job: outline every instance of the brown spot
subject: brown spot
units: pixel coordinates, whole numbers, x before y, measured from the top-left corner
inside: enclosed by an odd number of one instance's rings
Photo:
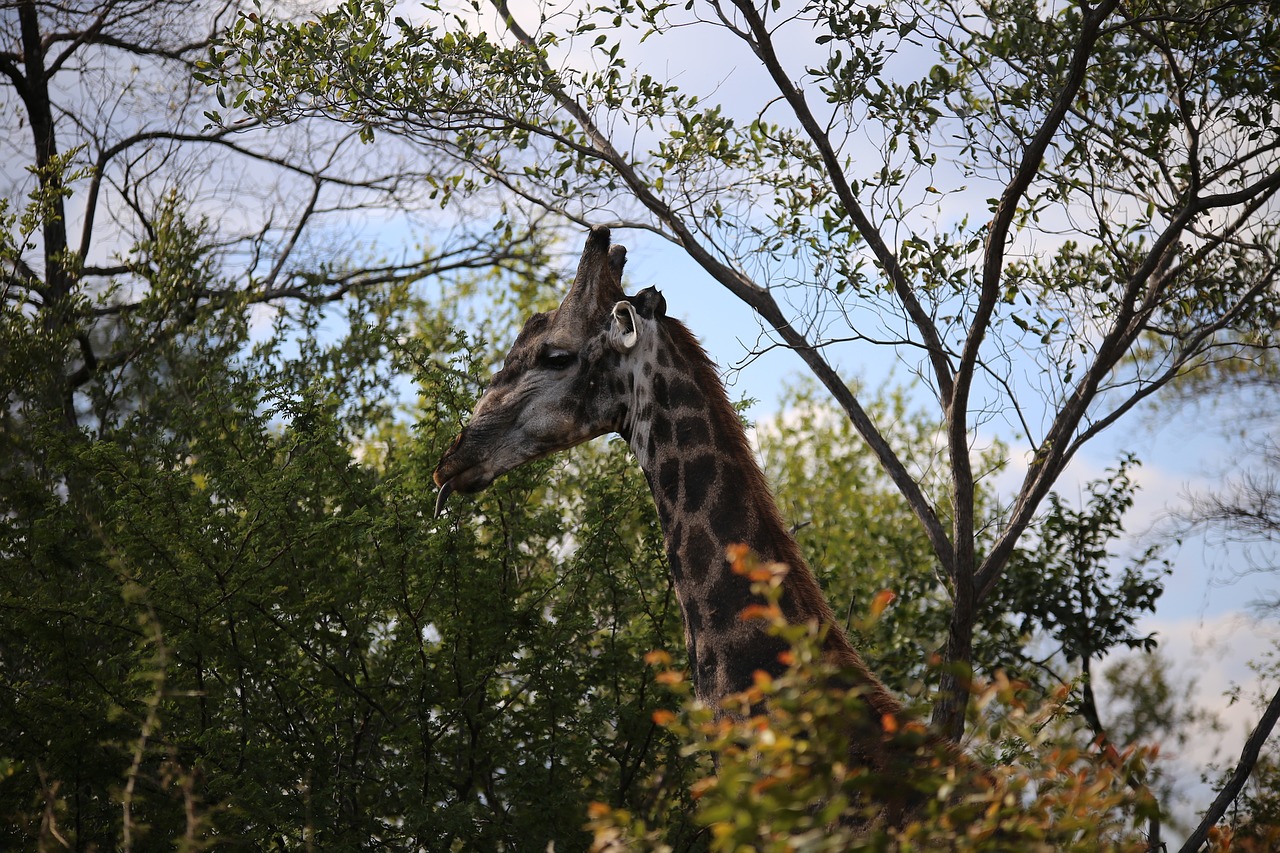
[[[695,417],[684,417],[677,420],[675,433],[677,443],[684,445],[707,445],[710,441],[710,432],[707,424],[703,419]]]
[[[667,459],[660,465],[658,476],[658,484],[661,493],[670,504],[675,504],[678,500],[680,484],[680,468],[679,461],[675,459]]]
[[[717,477],[717,458],[709,453],[704,453],[686,463],[683,469],[685,489],[685,500],[684,509],[688,512],[697,512],[702,508],[705,498],[714,485]]]

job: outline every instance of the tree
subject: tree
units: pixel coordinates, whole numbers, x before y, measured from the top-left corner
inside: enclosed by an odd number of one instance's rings
[[[1020,682],[1024,699],[1045,704],[1070,685],[1072,716],[1063,715],[1057,735],[1064,746],[1078,739],[1073,730],[1083,729],[1084,744],[1097,740],[1102,756],[1118,757],[1130,745],[1183,745],[1203,719],[1194,709],[1180,705],[1156,651],[1156,636],[1136,631],[1137,620],[1154,611],[1169,570],[1155,545],[1122,563],[1113,550],[1123,536],[1125,518],[1138,488],[1132,474],[1137,461],[1127,456],[1108,476],[1084,487],[1085,503],[1077,509],[1056,493],[1049,494],[1049,509],[1036,525],[1034,545],[1020,549],[979,617],[975,634],[975,668],[979,677]],[[756,428],[757,439],[784,512],[794,517],[818,577],[875,671],[890,684],[906,687],[917,700],[928,697],[928,656],[945,643],[948,599],[923,537],[908,535],[910,509],[879,471],[868,449],[858,441],[850,424],[811,387],[784,397],[784,416]],[[872,397],[869,410],[897,427],[891,439],[898,453],[922,465],[914,448],[930,448],[941,428],[910,408],[904,391]],[[1158,843],[1160,820],[1177,816],[1169,809],[1176,792],[1166,774],[1133,763],[1122,777],[1144,801],[1153,843]],[[1103,671],[1112,713],[1100,713],[1094,692],[1098,663],[1116,649],[1146,651]],[[873,618],[866,616],[881,588],[895,593],[892,604]],[[945,493],[934,480],[935,505],[945,507]],[[995,501],[990,489],[980,486],[979,501]],[[992,448],[988,456],[998,460],[1001,448]]]
[[[428,468],[482,373],[441,366],[460,349],[443,321],[457,308],[413,309],[407,285],[426,274],[483,268],[539,272],[551,218],[610,220],[670,239],[757,312],[778,343],[795,348],[887,473],[917,528],[901,551],[943,579],[949,596],[936,721],[957,738],[984,634],[975,624],[1017,570],[1014,558],[1060,473],[1085,443],[1184,372],[1270,343],[1275,253],[1275,23],[1258,4],[1179,9],[995,4],[970,11],[939,3],[865,9],[815,3],[794,14],[746,5],[600,7],[547,18],[528,34],[499,2],[494,36],[481,31],[482,9],[397,22],[383,4],[352,2],[314,20],[279,20],[257,7],[129,2],[16,4],[4,9],[3,117],[30,170],[3,193],[0,517],[0,706],[4,842],[137,847],[224,840],[253,847],[555,838],[576,845],[587,799],[654,813],[685,793],[689,766],[650,715],[656,703],[639,656],[670,641],[673,615],[646,501],[615,448],[513,479],[486,497],[478,521],[431,528]],[[627,56],[679,37],[696,18],[701,35],[744,48],[779,98],[745,108],[703,102],[660,79],[627,71]],[[891,405],[880,406],[834,369],[843,346],[894,345],[936,400],[941,442],[896,439]],[[469,216],[442,249],[371,261],[345,240],[347,215],[386,204],[409,213],[442,201]],[[1009,422],[1034,448],[1020,492],[993,506],[972,448],[975,432]],[[398,420],[397,374],[420,382],[417,432]],[[584,524],[565,537],[566,506],[540,503],[549,478]],[[1027,381],[1014,354],[1029,356],[1045,378]],[[536,277],[514,275],[520,294],[538,293]],[[191,86],[193,67],[219,90]],[[665,773],[661,798],[644,780]],[[984,214],[947,216],[954,203]]]
[[[1081,714],[1097,736],[1106,734],[1094,699],[1093,664],[1117,647],[1150,652],[1156,648],[1156,636],[1136,634],[1136,623],[1141,616],[1154,611],[1168,572],[1168,563],[1159,559],[1160,546],[1150,546],[1117,572],[1111,548],[1123,533],[1123,516],[1132,505],[1137,487],[1129,473],[1137,461],[1128,456],[1105,479],[1088,484],[1088,506],[1073,511],[1057,493],[1049,494],[1049,509],[1039,525],[1037,547],[1019,557],[1029,569],[1017,585],[1010,585],[1008,611],[1021,619],[1023,631],[1040,630],[1058,645],[1057,653],[1069,664],[1078,664],[1082,678]]]
[[[1224,847],[1246,851],[1260,851],[1274,848],[1280,840],[1280,768],[1277,764],[1274,747],[1263,749],[1266,740],[1265,725],[1267,718],[1273,723],[1279,714],[1274,701],[1268,704],[1264,696],[1256,703],[1263,717],[1247,744],[1237,765],[1224,775],[1224,790],[1238,794],[1238,802],[1228,804],[1230,810],[1214,815],[1226,825],[1207,827],[1202,823],[1196,830],[1196,837],[1212,837],[1215,829]]]
[[[358,288],[501,264],[516,265],[535,243],[501,231],[473,241],[445,240],[439,249],[389,262],[352,256],[354,240],[327,251],[354,210],[395,205],[415,189],[394,159],[351,157],[359,133],[346,127],[312,125],[291,133],[263,133],[252,119],[231,129],[210,127],[203,114],[216,102],[192,77],[194,64],[242,3],[111,0],[97,4],[16,2],[6,4],[0,22],[0,92],[7,140],[0,220],[0,298],[9,321],[29,323],[26,347],[39,347],[52,365],[38,394],[61,403],[65,423],[110,418],[126,403],[122,382],[149,350],[179,337],[207,310],[245,311],[245,305],[332,301]],[[4,418],[14,426],[26,404],[8,384]],[[176,241],[175,229],[209,230],[202,242]],[[191,250],[189,257],[161,255]]]
[[[1192,495],[1179,520],[1182,534],[1197,531],[1236,549],[1241,556],[1228,565],[1215,567],[1228,572],[1231,582],[1247,575],[1273,575],[1277,568],[1269,548],[1280,534],[1280,451],[1275,434],[1277,411],[1271,393],[1275,387],[1275,360],[1269,357],[1250,364],[1227,363],[1212,374],[1219,382],[1208,389],[1189,382],[1191,389],[1203,391],[1203,404],[1217,403],[1225,390],[1261,390],[1250,402],[1255,408],[1241,433],[1248,451],[1241,456],[1251,461],[1247,469],[1229,471],[1221,488]],[[1280,687],[1269,697],[1252,697],[1260,716],[1244,745],[1235,766],[1221,775],[1222,790],[1182,848],[1189,853],[1214,834],[1243,850],[1264,849],[1275,844],[1276,772],[1274,756],[1263,749],[1280,717]],[[1274,612],[1278,604],[1273,594],[1252,603],[1262,613]],[[1277,674],[1274,659],[1253,665],[1270,682]],[[1218,822],[1228,825],[1224,833]]]
[[[1091,732],[1104,733],[1108,741],[1122,746],[1132,744],[1159,744],[1162,758],[1171,752],[1175,755],[1205,733],[1221,731],[1221,724],[1214,713],[1186,701],[1193,688],[1192,679],[1180,677],[1168,657],[1158,651],[1131,653],[1111,662],[1101,674],[1106,696],[1105,707],[1094,711],[1099,724],[1091,727]],[[1184,836],[1192,829],[1186,817],[1170,807],[1187,779],[1169,771],[1169,765],[1162,762],[1152,762],[1143,773],[1145,783],[1153,792],[1162,806],[1160,816],[1176,831]]]
[[[491,233],[426,258],[388,265],[321,251],[307,238],[359,204],[387,203],[406,184],[374,170],[358,177],[338,161],[351,131],[292,134],[233,135],[201,124],[204,93],[188,88],[189,59],[216,26],[201,7],[109,3],[85,12],[75,5],[17,5],[3,21],[23,53],[3,57],[17,142],[27,113],[46,111],[48,136],[32,135],[30,180],[7,190],[0,373],[3,461],[0,465],[0,813],[0,846],[147,849],[171,846],[422,846],[555,840],[561,850],[583,846],[582,820],[591,799],[643,813],[686,799],[694,765],[650,716],[657,702],[642,656],[677,642],[677,618],[644,485],[617,447],[590,449],[550,474],[543,468],[493,490],[473,524],[426,526],[435,487],[423,476],[489,366],[445,329],[462,312],[447,300],[423,306],[409,286],[424,275],[482,267],[523,270],[541,250],[514,232]],[[509,321],[555,290],[555,283],[498,274],[516,308],[492,312],[487,332],[510,335]],[[221,202],[252,189],[275,197],[275,213],[240,223]],[[129,71],[120,54],[138,62],[137,80],[95,77],[90,66]],[[668,842],[696,845],[695,826],[667,821]],[[418,377],[419,404],[405,407],[398,384],[405,373]],[[175,109],[159,112],[146,105],[162,82]],[[664,774],[663,797],[648,786],[656,767]],[[320,167],[306,160],[333,143]],[[475,293],[465,279],[450,294]]]
[[[503,0],[454,8],[430,4],[409,21],[376,0],[350,2],[301,24],[242,15],[201,67],[230,106],[214,117],[227,126],[243,115],[276,126],[318,116],[346,121],[369,137],[395,136],[436,163],[452,159],[455,175],[438,181],[439,198],[515,198],[579,222],[592,220],[657,234],[691,256],[710,276],[754,310],[777,343],[794,349],[849,419],[907,502],[948,585],[952,609],[933,722],[952,739],[963,732],[977,613],[992,594],[1057,479],[1085,445],[1186,371],[1271,343],[1275,317],[1280,139],[1273,120],[1280,27],[1264,3],[1208,2],[1181,5],[994,2],[975,7],[938,0],[873,6],[812,2],[796,7],[733,1],[688,4],[621,2],[543,10],[537,22],[518,19]],[[945,427],[939,455],[952,512],[945,517],[834,364],[838,345],[891,347],[927,385]],[[713,83],[694,93],[642,69],[646,48],[697,32],[698,54],[753,74],[751,103],[717,103]],[[992,424],[1010,429],[1032,448],[1017,493],[987,515],[978,500],[975,431]]]
[[[190,325],[184,346],[166,351],[165,385],[104,427],[67,434],[60,419],[31,407],[24,434],[41,450],[38,465],[8,465],[0,475],[0,761],[1,845],[139,850],[224,844],[251,849],[286,847],[448,849],[451,843],[581,849],[586,804],[593,799],[640,811],[650,795],[642,785],[660,760],[677,790],[687,789],[689,764],[650,716],[657,703],[643,655],[679,643],[678,611],[661,558],[660,534],[641,481],[619,446],[595,448],[548,477],[547,466],[510,478],[484,498],[478,518],[430,524],[435,495],[427,461],[442,453],[490,366],[451,348],[457,338],[437,312],[393,288],[365,290],[345,306],[345,333],[322,342],[317,326],[335,324],[334,308],[311,308],[249,345],[244,322],[228,330],[228,312],[209,312]],[[9,324],[0,340],[20,373],[35,379],[40,367],[19,345],[26,328]],[[419,428],[395,417],[406,372],[417,379]],[[549,490],[593,507],[571,535]]]
[[[757,425],[756,434],[767,474],[786,517],[790,519],[824,589],[878,675],[889,684],[910,691],[917,701],[930,701],[935,654],[945,646],[951,603],[926,537],[912,523],[912,511],[848,421],[811,382],[783,395],[783,415]],[[1044,554],[1021,553],[983,609],[975,635],[975,669],[989,679],[1002,669],[1008,677],[1035,684],[1042,698],[1072,679],[1076,673],[1046,675],[1040,657],[1029,650],[1050,627],[1039,615],[1047,599],[1067,599],[1076,585],[1071,571],[1049,572]],[[950,512],[946,484],[931,468],[931,452],[943,428],[911,401],[905,388],[860,394],[874,418],[895,425],[886,437],[900,456],[908,461],[943,518]],[[1074,513],[1068,522],[1045,520],[1037,529],[1045,550],[1062,550],[1070,521],[1097,529],[1099,546],[1105,549],[1121,531],[1120,516],[1129,503],[1120,499],[1104,523],[1089,509]],[[872,621],[864,618],[877,596],[892,593],[891,605]],[[1133,619],[1142,608],[1136,600],[1117,607],[1116,619]],[[977,502],[993,507],[997,498],[989,486],[979,483]],[[1005,449],[996,446],[985,454],[988,465],[999,465]],[[1093,624],[1088,618],[1070,620],[1074,630],[1089,632]],[[1107,649],[1121,638],[1097,636],[1097,649]],[[1089,569],[1105,575],[1100,558]],[[978,547],[987,548],[991,542],[984,537]],[[1063,502],[1053,494],[1055,507]]]

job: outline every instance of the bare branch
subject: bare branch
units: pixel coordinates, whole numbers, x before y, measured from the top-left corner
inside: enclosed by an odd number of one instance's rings
[[[1186,839],[1178,853],[1195,853],[1201,849],[1211,828],[1218,823],[1235,800],[1253,772],[1263,746],[1280,716],[1280,689],[1276,690],[1262,716],[1244,744],[1240,758],[1227,783],[1214,799],[1194,831]]]
[[[751,37],[748,42],[766,67],[779,91],[792,109],[810,139],[818,149],[825,168],[839,199],[877,259],[898,298],[924,341],[928,352],[940,398],[946,401],[953,396],[953,371],[934,323],[917,299],[901,268],[896,254],[891,250],[855,195],[827,134],[810,110],[801,89],[792,83],[773,47],[771,36],[755,6],[746,0],[732,0],[747,22]]]
[[[583,107],[565,91],[557,90],[552,93],[561,109],[568,113],[588,137],[595,149],[591,153],[614,169],[641,203],[673,231],[675,239],[690,256],[719,283],[755,310],[804,361],[845,412],[909,503],[922,525],[936,554],[948,573],[952,572],[952,545],[934,509],[844,381],[826,361],[816,347],[792,325],[768,291],[713,256],[691,230],[687,222],[654,193],[650,184],[616,148]],[[512,34],[537,58],[535,42],[515,20],[504,0],[490,0]],[[549,75],[551,70],[540,56],[537,61]]]

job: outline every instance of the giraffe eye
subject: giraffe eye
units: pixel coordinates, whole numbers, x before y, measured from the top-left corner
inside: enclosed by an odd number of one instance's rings
[[[543,352],[540,359],[541,366],[551,370],[563,370],[573,365],[577,359],[577,353],[569,351],[553,349],[548,349]]]

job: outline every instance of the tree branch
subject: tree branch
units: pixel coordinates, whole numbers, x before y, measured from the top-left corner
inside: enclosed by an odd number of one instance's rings
[[[866,240],[912,322],[921,335],[928,353],[940,397],[944,401],[952,397],[954,376],[946,351],[932,319],[917,300],[897,258],[859,202],[844,174],[843,168],[827,134],[810,109],[800,88],[792,83],[773,48],[771,36],[755,6],[746,0],[731,0],[746,20],[751,36],[749,43],[760,60],[764,63],[781,95],[785,99],[819,153],[833,188],[861,236]]]
[[[1203,816],[1200,823],[1188,837],[1178,853],[1196,853],[1206,840],[1209,830],[1219,822],[1228,808],[1235,800],[1252,773],[1262,748],[1280,716],[1280,689],[1276,690],[1261,718],[1245,743],[1239,760],[1230,778]]]
[[[1237,298],[1236,304],[1213,323],[1202,326],[1183,343],[1181,353],[1157,376],[1150,380],[1104,416],[1097,419],[1086,429],[1073,436],[1083,419],[1089,403],[1095,399],[1104,374],[1114,367],[1119,358],[1097,360],[1078,386],[1070,401],[1060,411],[1038,458],[1032,461],[1007,527],[985,558],[976,576],[980,599],[990,593],[1017,541],[1031,521],[1034,511],[1063,470],[1082,446],[1140,403],[1173,381],[1187,365],[1204,352],[1210,338],[1225,329],[1254,303],[1254,298],[1267,292],[1272,286],[1280,269],[1279,263]],[[1127,343],[1116,348],[1122,354],[1143,330],[1136,328],[1130,331]]]
[[[935,553],[948,573],[953,572],[952,545],[934,509],[838,373],[828,364],[819,351],[786,317],[770,293],[741,273],[727,266],[712,255],[685,223],[651,187],[597,126],[583,107],[563,89],[553,89],[551,94],[562,109],[568,113],[595,147],[592,156],[610,166],[624,181],[642,204],[670,228],[677,241],[692,258],[719,283],[757,312],[800,357],[843,409],[919,519]],[[549,77],[554,76],[530,35],[514,20],[505,0],[490,0],[506,27],[530,53]]]

